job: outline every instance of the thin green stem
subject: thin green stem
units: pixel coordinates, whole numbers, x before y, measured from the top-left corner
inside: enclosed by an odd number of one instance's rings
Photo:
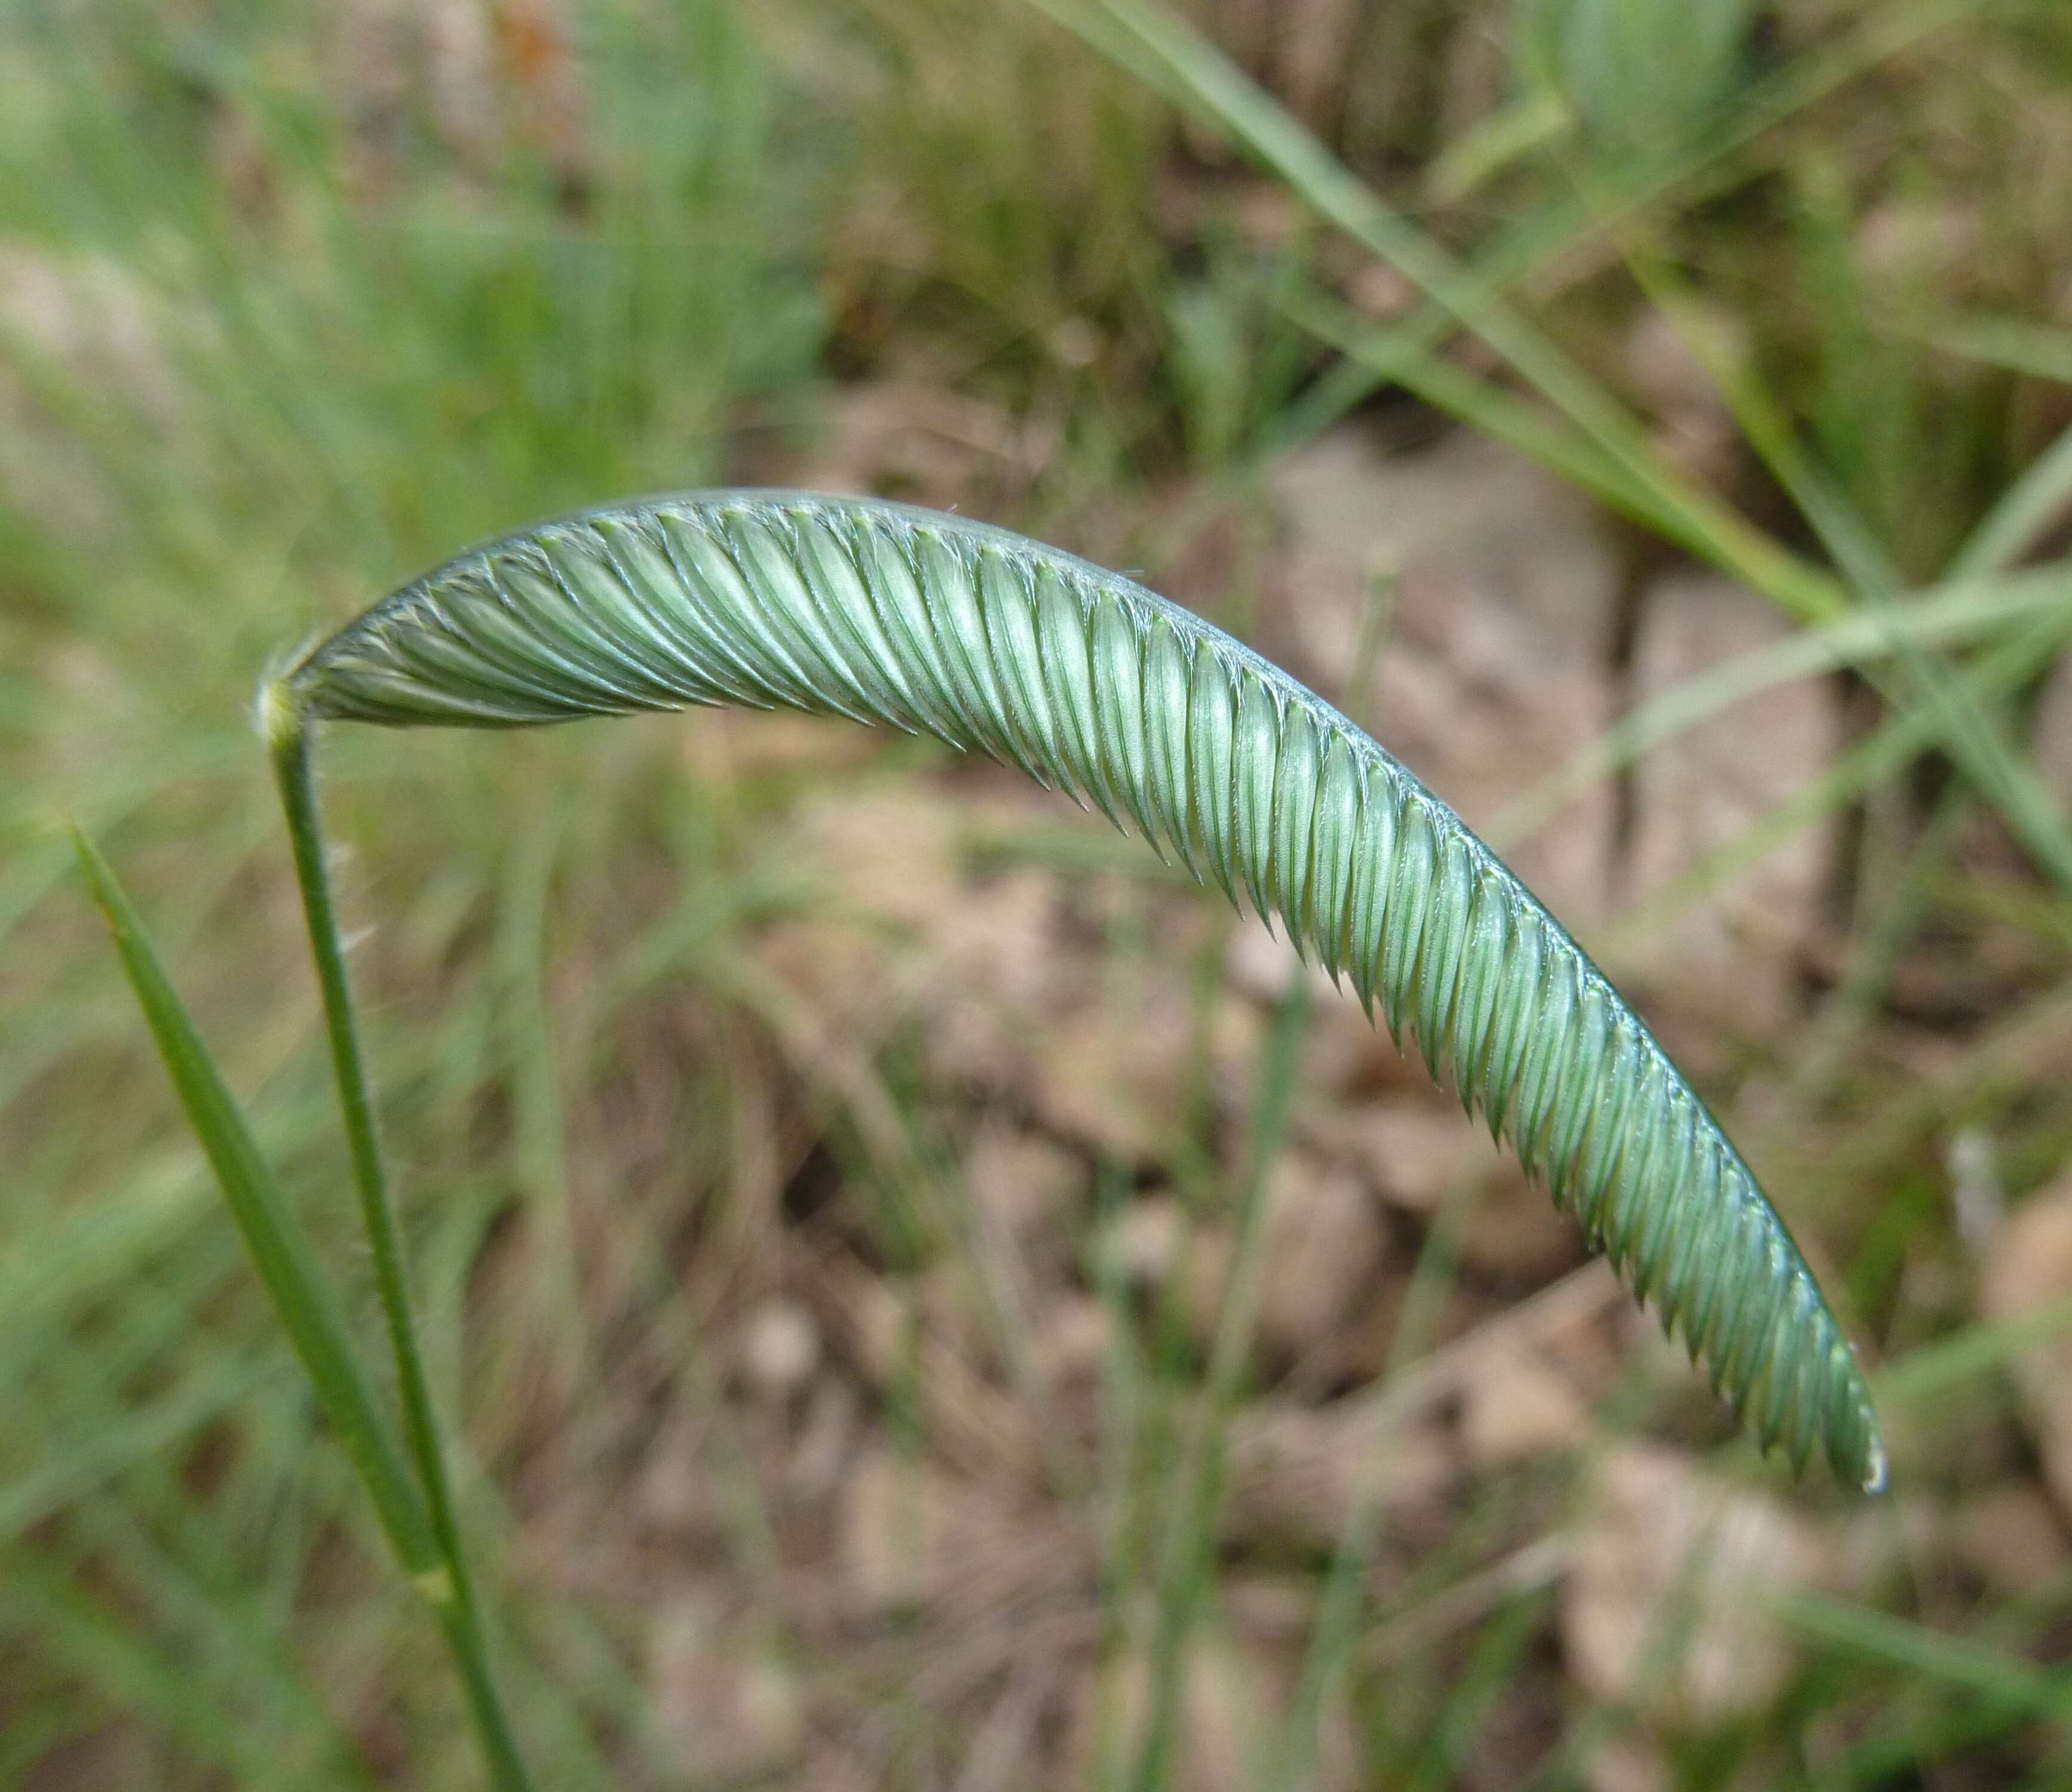
[[[1257,1083],[1248,1158],[1240,1189],[1236,1239],[1219,1307],[1194,1437],[1169,1510],[1174,1518],[1162,1556],[1152,1654],[1152,1709],[1134,1771],[1135,1792],[1157,1792],[1168,1783],[1180,1734],[1182,1696],[1187,1649],[1211,1580],[1218,1519],[1225,1490],[1228,1431],[1248,1360],[1266,1269],[1266,1223],[1271,1177],[1286,1141],[1289,1117],[1310,1011],[1306,964],[1279,1004],[1274,1028],[1264,1046]]]
[[[399,1234],[376,1132],[370,1083],[360,1042],[324,852],[307,729],[287,693],[277,688],[268,693],[264,707],[268,746],[282,801],[322,997],[336,1088],[397,1375],[407,1444],[422,1486],[440,1569],[417,1579],[438,1618],[454,1656],[495,1782],[506,1792],[529,1792],[532,1786],[491,1666],[485,1623],[466,1559],[408,1285]]]
[[[1392,1448],[1408,1428],[1407,1406],[1389,1398],[1396,1377],[1429,1350],[1455,1283],[1461,1241],[1484,1190],[1479,1180],[1459,1183],[1448,1193],[1423,1243],[1389,1343],[1369,1430],[1355,1459],[1351,1490],[1334,1555],[1324,1578],[1311,1638],[1278,1747],[1275,1783],[1297,1792],[1315,1783],[1318,1741],[1326,1705],[1342,1691],[1368,1607],[1370,1572],[1388,1515],[1387,1482]]]

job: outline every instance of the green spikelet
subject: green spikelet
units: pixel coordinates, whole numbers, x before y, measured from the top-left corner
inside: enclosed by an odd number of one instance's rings
[[[1884,1483],[1885,1458],[1861,1373],[1798,1252],[1741,1158],[1640,1021],[1558,924],[1447,808],[1345,717],[1223,632],[1116,574],[991,527],[890,503],[777,492],[714,491],[619,505],[525,530],[470,551],[407,586],[300,658],[275,693],[305,717],[408,725],[518,726],[696,704],[790,707],[919,731],[1010,763],[1094,806],[1288,931],[1297,949],[1351,984],[1398,1039],[1408,1025],[1427,1062],[1550,1188],[1758,1432],[1802,1466],[1817,1447],[1841,1476],[1873,1490]]]

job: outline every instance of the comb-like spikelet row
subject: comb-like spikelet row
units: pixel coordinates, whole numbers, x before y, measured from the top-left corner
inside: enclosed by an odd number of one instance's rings
[[[1802,1466],[1817,1445],[1842,1475],[1875,1487],[1885,1473],[1873,1416],[1851,1350],[1781,1223],[1736,1153],[1642,1025],[1564,931],[1447,808],[1345,717],[1223,633],[1120,577],[1001,530],[892,504],[785,494],[722,491],[617,507],[538,528],[471,551],[405,588],[302,658],[287,686],[305,714],[386,723],[516,725],[698,703],[791,707],[922,732],[995,757],[1089,802],[1271,920],[1362,997],[1515,1147],[1758,1432]]]

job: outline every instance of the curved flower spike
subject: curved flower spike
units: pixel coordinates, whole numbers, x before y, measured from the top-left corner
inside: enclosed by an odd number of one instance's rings
[[[1839,1474],[1870,1491],[1884,1485],[1885,1460],[1862,1374],[1799,1253],[1742,1160],[1642,1023],[1560,925],[1462,821],[1367,734],[1294,680],[1213,626],[1120,576],[999,528],[887,502],[728,490],[619,503],[519,532],[468,551],[409,585],[302,656],[269,696],[297,716],[407,725],[516,726],[697,704],[783,707],[890,725],[989,754],[1091,803],[1269,919],[1403,1034],[1515,1149],[1758,1433],[1802,1468],[1817,1445]]]

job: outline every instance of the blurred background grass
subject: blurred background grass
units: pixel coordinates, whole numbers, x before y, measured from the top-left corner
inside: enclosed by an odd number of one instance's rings
[[[1335,996],[1135,849],[987,767],[832,725],[716,714],[495,738],[339,734],[326,745],[333,827],[434,1359],[520,1726],[544,1783],[832,1786],[2003,1786],[2072,1773],[2072,14],[2056,2],[1194,0],[1191,30],[1127,0],[229,4],[0,5],[0,1781],[27,1786],[477,1784],[454,1688],[264,1306],[49,825],[76,812],[117,857],[275,1159],[369,1317],[286,860],[247,709],[268,658],[478,536],[593,500],[702,483],[796,483],[956,505],[1130,568],[1291,663],[1487,829],[1636,996],[1752,1156],[1876,1367],[1895,1449],[1895,1494],[1873,1507],[1762,1465],[1546,1209]],[[1234,1212],[1267,1201],[1256,1311],[1231,1271]],[[1211,1374],[1215,1336],[1251,1338],[1235,1377]]]

